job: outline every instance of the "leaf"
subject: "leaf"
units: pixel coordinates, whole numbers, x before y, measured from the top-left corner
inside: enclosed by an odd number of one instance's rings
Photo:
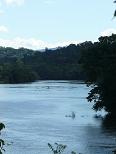
[[[116,11],[115,9],[114,16],[115,18],[116,16]]]
[[[1,150],[0,149],[0,154],[3,154]]]
[[[3,145],[5,145],[5,144],[4,140],[0,139],[0,143]]]
[[[53,152],[54,150],[51,144],[49,142],[48,145],[49,147]]]
[[[5,128],[5,125],[2,123],[0,123],[0,131]]]
[[[60,144],[56,143],[55,144],[55,149],[49,142],[48,145],[50,149],[51,149],[54,154],[62,154],[65,149],[67,146],[65,145]]]

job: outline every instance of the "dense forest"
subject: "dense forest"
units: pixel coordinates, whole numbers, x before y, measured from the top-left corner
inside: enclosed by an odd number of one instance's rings
[[[83,51],[81,59],[85,73],[86,71],[87,77],[86,81],[88,85],[92,87],[88,97],[87,97],[89,102],[94,101],[94,105],[93,108],[97,111],[102,109],[103,107],[111,116],[116,117],[116,35],[111,35],[113,36],[100,37],[98,42],[92,43],[94,44],[87,49]]]
[[[85,79],[85,73],[83,73],[80,61],[81,51],[88,46],[90,46],[93,44],[90,42],[84,42],[84,43],[76,45],[72,44],[66,47],[59,48],[53,49],[45,49],[45,51],[44,52],[31,50],[22,48],[18,49],[8,48],[1,47],[0,50],[0,79],[1,83],[18,83],[29,82],[37,80],[81,80]]]

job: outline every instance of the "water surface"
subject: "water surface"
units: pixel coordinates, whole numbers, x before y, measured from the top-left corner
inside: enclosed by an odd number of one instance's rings
[[[102,125],[102,120],[94,118],[95,113],[92,109],[92,104],[87,102],[86,97],[88,93],[89,89],[85,84],[74,81],[41,81],[28,84],[0,84],[0,115],[1,121],[5,123],[6,128],[2,135],[6,140],[6,142],[11,143],[11,145],[6,147],[6,154],[52,154],[50,150],[47,145],[49,143],[54,144],[55,142],[64,144],[68,146],[64,154],[70,154],[72,150],[85,154],[111,154],[111,150],[115,148],[116,140],[116,132],[106,129]],[[75,118],[71,118],[70,116],[73,111],[76,115]]]

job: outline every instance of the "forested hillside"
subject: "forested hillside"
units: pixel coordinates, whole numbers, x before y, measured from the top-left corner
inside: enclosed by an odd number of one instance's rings
[[[89,46],[93,45],[92,44],[91,42],[86,42],[76,45],[72,44],[66,47],[58,48],[53,50],[51,49],[47,49],[43,52],[26,49],[23,48],[17,49],[0,47],[0,79],[1,83],[18,83],[29,82],[34,81],[39,79],[44,80],[81,80],[85,79],[85,73],[82,72],[82,69],[80,61],[81,51]]]

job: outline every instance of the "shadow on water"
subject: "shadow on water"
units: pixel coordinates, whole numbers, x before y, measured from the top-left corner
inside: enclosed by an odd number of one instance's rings
[[[103,116],[99,114],[100,115],[95,114],[94,119],[100,122],[101,124],[102,129],[106,130],[110,130],[115,132],[116,134],[116,116],[112,116],[111,114],[106,114]]]
[[[111,135],[112,133],[114,137],[115,135],[115,138],[113,138],[115,143],[114,144],[114,149],[112,146],[112,153],[115,154],[116,154],[116,116],[113,116],[109,114],[110,115],[106,115],[103,119],[102,122],[102,126],[104,130],[111,133]]]
[[[101,129],[103,134],[106,134],[107,138],[111,138],[110,143],[105,141],[107,140],[106,137],[104,142],[105,144],[100,145],[102,148],[109,149],[109,152],[110,150],[112,154],[116,154],[116,116],[113,116],[109,114],[106,115],[102,117],[103,116],[95,116],[94,118],[99,121],[101,122]]]
[[[110,131],[116,132],[116,116],[112,116],[109,114],[105,116],[102,120],[102,127],[107,130],[112,130]]]

